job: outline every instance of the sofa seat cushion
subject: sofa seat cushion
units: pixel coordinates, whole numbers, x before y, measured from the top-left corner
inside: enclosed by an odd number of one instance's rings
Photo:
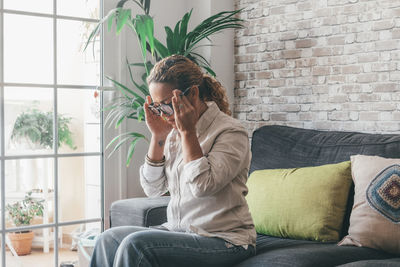
[[[287,239],[262,235],[258,235],[257,238],[256,256],[250,258],[235,266],[238,267],[265,267],[269,266],[274,267],[285,266],[289,267],[312,266],[335,266],[352,262],[371,259],[380,260],[390,259],[395,257],[394,255],[368,248],[363,248],[348,246],[344,247],[337,246],[336,242],[323,243],[314,241]]]
[[[368,260],[360,261],[349,263],[342,265],[339,266],[341,267],[377,267],[375,266],[384,267],[396,267],[400,266],[400,258],[392,258],[394,259],[378,260]]]

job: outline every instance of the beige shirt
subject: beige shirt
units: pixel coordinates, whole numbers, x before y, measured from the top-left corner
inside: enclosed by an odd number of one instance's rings
[[[140,178],[141,184],[146,194],[151,197],[160,196],[169,191],[171,196],[167,211],[167,223],[162,225],[171,231],[178,231],[194,233],[204,236],[221,238],[235,245],[241,245],[246,247],[250,244],[255,246],[256,234],[252,220],[245,197],[248,192],[246,184],[251,156],[249,149],[248,134],[242,125],[236,120],[220,111],[215,102],[207,102],[208,108],[199,119],[196,126],[198,139],[204,156],[196,160],[183,164],[182,150],[179,132],[173,129],[167,138],[164,153],[166,161],[164,167],[153,167],[147,164],[142,165],[140,169]]]

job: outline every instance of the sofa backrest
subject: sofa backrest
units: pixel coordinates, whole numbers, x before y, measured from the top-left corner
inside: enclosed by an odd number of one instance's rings
[[[284,126],[272,125],[270,126],[264,126],[258,129],[253,133],[251,150],[252,152],[252,159],[250,169],[250,173],[255,170],[266,169],[289,168],[315,166],[346,161],[350,160],[350,156],[355,154],[374,155],[390,158],[400,158],[400,134],[373,134],[353,132],[327,131],[304,129]]]
[[[400,158],[400,134],[373,134],[353,132],[329,131],[323,131],[297,128],[284,126],[271,125],[261,127],[253,133],[251,149],[252,153],[252,159],[250,169],[250,173],[256,170],[269,169],[290,168],[316,166],[333,163],[337,163],[349,160],[351,155],[361,154],[366,155],[375,155],[390,158]],[[354,198],[354,187],[352,187],[349,193],[349,198],[341,235],[342,237],[346,235],[349,227],[349,220]]]

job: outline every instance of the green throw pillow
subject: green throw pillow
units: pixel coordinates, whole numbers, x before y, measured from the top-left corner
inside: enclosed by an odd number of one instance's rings
[[[311,167],[287,169],[276,169],[255,171],[251,174],[247,183],[249,192],[246,198],[258,233],[286,238],[322,241],[338,241],[341,230],[350,188],[352,183],[350,161],[340,163]]]

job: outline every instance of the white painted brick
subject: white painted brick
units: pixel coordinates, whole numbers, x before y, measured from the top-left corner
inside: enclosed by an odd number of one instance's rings
[[[385,20],[377,21],[373,23],[372,30],[376,31],[380,31],[384,30],[391,29],[395,26],[395,22],[394,19],[388,19],[390,20]]]
[[[363,64],[363,71],[364,73],[368,73],[372,72],[372,64],[370,63],[367,63]]]
[[[353,23],[358,22],[358,15],[353,15],[346,17],[348,18],[347,22],[349,23]]]
[[[371,112],[360,112],[359,115],[359,120],[364,121],[377,121],[379,120],[380,112],[373,111]]]
[[[391,53],[393,52],[387,51],[383,51],[379,53],[380,57],[380,61],[390,61],[391,59]]]
[[[381,13],[379,12],[368,12],[366,13],[360,13],[359,16],[359,21],[362,22],[366,22],[370,21],[379,20],[381,19]]]
[[[396,70],[396,63],[390,62],[392,63],[373,63],[372,66],[372,70],[373,72],[388,71],[392,71]]]
[[[392,101],[392,93],[381,93],[379,94],[380,96],[381,101],[385,102],[385,101],[387,102]]]
[[[359,118],[359,113],[357,112],[351,111],[353,112],[349,112],[349,119],[353,121],[357,121]]]
[[[392,119],[392,112],[380,112],[379,116],[379,120],[382,121],[391,121]]]
[[[400,129],[400,123],[397,121],[391,121],[389,122],[377,122],[377,127],[380,131],[387,132],[398,132]]]
[[[394,71],[389,73],[390,77],[390,81],[400,81],[400,71]]]
[[[400,41],[398,40],[387,40],[385,41],[379,41],[375,43],[376,50],[380,51],[387,50],[394,50],[399,48],[400,46]]]
[[[390,30],[386,30],[384,31],[380,31],[379,34],[379,40],[389,40],[393,38],[393,34],[391,33],[394,32]]]
[[[392,103],[387,103],[381,102],[383,103],[372,103],[372,107],[374,110],[383,111],[392,111],[396,110],[397,107],[396,104]]]
[[[309,36],[309,31],[305,30],[299,30],[298,35],[299,38],[305,38]]]

